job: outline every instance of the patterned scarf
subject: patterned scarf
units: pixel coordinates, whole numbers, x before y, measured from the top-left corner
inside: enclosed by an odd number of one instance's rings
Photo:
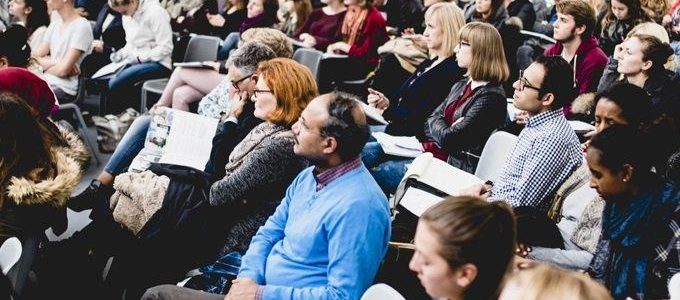
[[[345,16],[342,26],[342,32],[343,38],[349,45],[353,45],[356,41],[359,36],[368,12],[368,8],[353,7],[349,7]]]

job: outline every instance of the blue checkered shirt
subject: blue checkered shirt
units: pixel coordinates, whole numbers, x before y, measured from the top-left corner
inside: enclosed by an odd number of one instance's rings
[[[548,199],[570,175],[575,170],[583,163],[583,157],[578,138],[568,123],[561,109],[544,112],[528,118],[526,126],[520,133],[517,144],[506,161],[499,178],[499,183],[495,181],[490,200],[504,200],[514,207],[521,206],[533,206],[545,211],[549,208],[550,204]]]

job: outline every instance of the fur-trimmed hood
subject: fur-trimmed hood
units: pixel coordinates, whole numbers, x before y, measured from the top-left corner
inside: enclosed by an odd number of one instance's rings
[[[64,153],[69,157],[76,161],[79,165],[81,169],[85,170],[90,159],[91,155],[89,151],[85,145],[80,137],[76,133],[69,129],[65,128],[61,126],[57,126],[65,142],[67,143],[68,147],[64,149]]]
[[[40,174],[40,169],[33,170],[28,176],[19,178],[13,177],[7,187],[7,193],[8,199],[19,205],[29,205],[50,204],[56,207],[64,206],[81,179],[81,165],[75,158],[84,153],[75,148],[69,147],[53,147],[52,152],[55,160],[56,170],[56,175],[52,178],[36,181],[30,178],[36,178],[35,174]]]

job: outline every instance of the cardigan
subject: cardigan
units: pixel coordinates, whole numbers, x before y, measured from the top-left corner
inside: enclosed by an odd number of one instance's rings
[[[301,172],[286,191],[285,197],[274,213],[257,233],[242,260],[239,278],[247,277],[264,287],[261,299],[358,299],[371,284],[386,251],[391,232],[388,204],[387,200],[377,184],[363,164],[345,173],[318,189],[319,179],[315,178],[313,166]]]
[[[264,122],[254,128],[232,151],[227,166],[233,166],[222,179],[216,182],[211,186],[209,200],[211,205],[231,208],[230,221],[222,254],[234,251],[244,252],[251,238],[274,210],[281,200],[286,188],[297,174],[307,165],[307,161],[293,153],[294,139],[292,132],[288,129],[268,122]]]
[[[321,51],[325,51],[328,45],[342,39],[341,30],[346,11],[341,12],[334,15],[328,15],[324,13],[322,8],[318,8],[313,11],[305,22],[297,31],[294,36],[294,38],[298,38],[302,33],[306,33],[314,37],[316,41],[314,48]]]
[[[438,106],[427,120],[425,127],[425,135],[436,143],[438,147],[449,154],[448,163],[462,170],[473,173],[478,161],[470,159],[469,153],[479,155],[486,141],[494,130],[503,125],[507,112],[507,105],[505,96],[502,86],[498,83],[490,83],[475,88],[465,104],[454,113],[454,120],[464,119],[452,126],[445,119],[445,111],[447,106],[457,100],[464,90],[468,82],[469,78],[464,78],[455,84],[443,103]]]
[[[385,132],[392,135],[401,136],[415,136],[420,139],[425,138],[424,127],[425,122],[432,112],[445,98],[450,91],[453,84],[463,77],[465,70],[459,67],[454,56],[445,59],[440,63],[429,70],[425,71],[437,58],[424,60],[416,70],[401,86],[398,90],[388,109],[383,112],[383,116],[391,123],[386,127]]]
[[[375,7],[369,8],[360,34],[354,44],[350,48],[349,52],[347,53],[349,57],[355,58],[363,61],[368,65],[373,67],[377,65],[380,59],[380,57],[377,52],[378,47],[382,45],[387,41],[386,22],[380,13]]]

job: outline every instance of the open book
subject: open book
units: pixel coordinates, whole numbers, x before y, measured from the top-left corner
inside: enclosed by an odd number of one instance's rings
[[[394,136],[387,134],[383,132],[373,132],[372,134],[376,139],[385,153],[387,154],[404,157],[416,157],[423,153],[423,149],[422,145],[415,137],[411,136]]]
[[[212,140],[216,132],[218,120],[211,118],[187,112],[164,107],[157,107],[152,114],[152,119],[144,143],[144,147],[133,160],[129,168],[131,171],[140,172],[148,169],[151,163],[165,163],[187,166],[203,171],[209,158],[212,147]]]
[[[431,153],[423,153],[412,162],[406,173],[403,180],[406,180],[411,178],[430,187],[442,192],[448,195],[455,196],[459,195],[461,191],[475,184],[482,183],[485,181],[472,174],[468,173],[434,157]],[[427,191],[416,187],[408,187],[399,203],[403,207],[407,209],[415,215],[419,216],[428,208],[444,199]]]

